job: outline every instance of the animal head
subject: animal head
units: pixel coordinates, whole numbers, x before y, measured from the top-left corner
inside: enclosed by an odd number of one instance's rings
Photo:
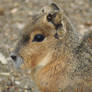
[[[69,32],[72,28],[70,27],[71,25],[67,22],[62,10],[55,4],[53,3],[49,5],[43,8],[40,13],[38,13],[24,29],[22,34],[21,37],[20,41],[19,41],[15,50],[12,54],[11,56],[15,63],[15,66],[18,67],[22,67],[23,69],[27,69],[31,68],[31,73],[34,73],[38,71],[42,68],[47,66],[49,64],[56,61],[58,59],[60,59],[62,52],[64,57],[65,49],[65,41],[66,43],[68,38],[69,39],[67,36]]]

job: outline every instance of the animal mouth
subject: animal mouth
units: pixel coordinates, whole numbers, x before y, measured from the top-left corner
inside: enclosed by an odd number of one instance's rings
[[[23,66],[24,61],[22,57],[18,56],[17,57],[16,59],[13,63],[14,67],[17,68],[21,68],[22,64]]]

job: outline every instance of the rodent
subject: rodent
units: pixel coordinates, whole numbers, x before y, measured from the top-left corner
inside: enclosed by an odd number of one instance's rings
[[[30,75],[35,82],[38,86],[41,91],[42,92],[92,92],[92,34],[91,30],[90,32],[86,34],[80,39],[80,33],[74,29],[71,23],[62,10],[54,3],[51,4],[47,6],[42,9],[42,12],[38,13],[28,25],[24,28],[20,41],[19,41],[15,50],[11,56],[15,63],[15,66],[21,67],[23,69],[31,70],[31,71]]]

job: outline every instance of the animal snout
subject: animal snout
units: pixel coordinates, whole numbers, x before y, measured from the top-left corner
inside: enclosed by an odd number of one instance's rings
[[[12,52],[10,56],[11,58],[14,62],[17,60],[17,55],[13,53]]]
[[[23,59],[19,56],[14,53],[11,53],[10,58],[11,56],[11,59],[15,62],[13,63],[16,68],[18,68],[22,65],[20,64],[23,64]]]

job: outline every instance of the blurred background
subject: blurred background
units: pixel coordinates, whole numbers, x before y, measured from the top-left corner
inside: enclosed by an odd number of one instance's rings
[[[0,92],[39,92],[38,88],[37,88],[33,82],[25,73],[20,70],[15,70],[9,57],[10,52],[14,49],[19,38],[19,35],[20,33],[27,23],[29,23],[31,18],[33,14],[40,10],[42,7],[47,5],[51,3],[51,2],[55,2],[64,10],[66,14],[69,18],[73,24],[74,28],[82,34],[87,31],[92,30],[92,0],[0,0]]]

